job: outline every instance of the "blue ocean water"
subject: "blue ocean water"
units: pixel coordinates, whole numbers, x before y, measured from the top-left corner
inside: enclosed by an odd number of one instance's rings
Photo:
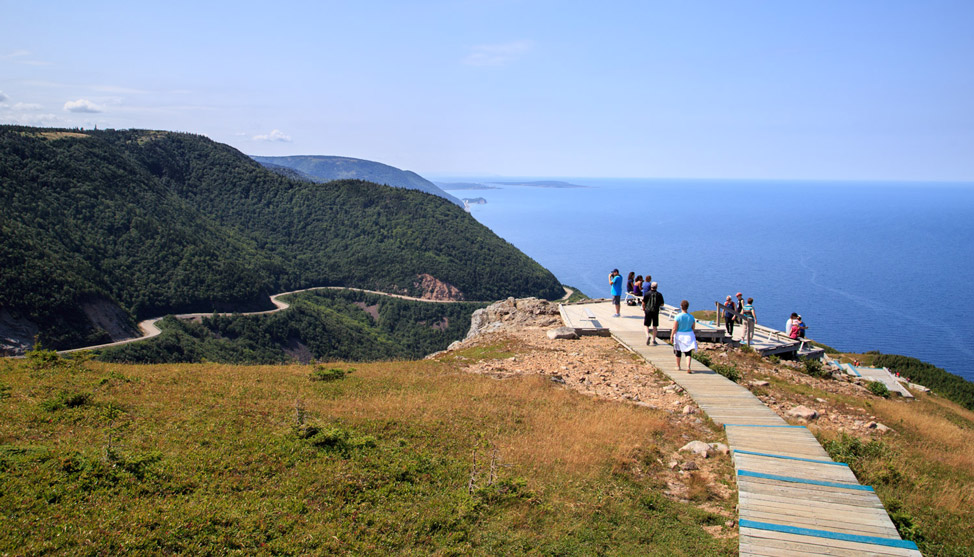
[[[974,259],[974,184],[677,180],[561,179],[588,187],[569,189],[505,186],[501,189],[453,192],[468,197],[484,197],[488,204],[472,206],[473,216],[550,270],[565,284],[576,286],[591,297],[608,296],[607,273],[617,267],[623,273],[651,274],[669,303],[687,299],[693,309],[713,309],[715,302],[739,291],[754,299],[758,322],[781,330],[792,311],[800,313],[809,327],[808,336],[843,351],[878,351],[917,357],[974,381]]]

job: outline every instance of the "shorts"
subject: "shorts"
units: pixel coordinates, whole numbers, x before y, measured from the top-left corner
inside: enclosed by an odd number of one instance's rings
[[[612,303],[616,305],[620,304],[621,296],[622,295],[614,295],[612,299]]]
[[[649,326],[658,327],[659,323],[659,311],[655,312],[646,312],[644,319],[644,326],[651,327]]]
[[[693,351],[692,350],[684,352],[682,352],[678,350],[674,350],[674,355],[675,353],[676,357],[680,357],[681,355],[689,357],[691,356]]]

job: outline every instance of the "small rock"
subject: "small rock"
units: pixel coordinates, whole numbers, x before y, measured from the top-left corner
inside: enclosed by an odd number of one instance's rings
[[[563,385],[567,383],[565,380],[562,376],[558,375],[553,375],[550,379],[552,382]]]
[[[553,340],[566,339],[577,339],[578,336],[574,329],[569,327],[559,327],[559,328],[548,330],[547,333],[548,338]]]
[[[711,443],[710,445],[713,449],[715,451],[721,454],[726,455],[730,453],[730,450],[728,446],[722,443]]]
[[[770,385],[771,384],[767,381],[761,380],[755,380],[748,383],[752,386],[759,387],[765,387]]]
[[[688,451],[704,458],[707,458],[713,450],[709,444],[696,440],[688,443],[679,449],[680,452]]]
[[[680,466],[679,462],[674,460],[670,461],[668,465],[671,470],[677,470]]]
[[[789,416],[809,420],[815,419],[819,416],[818,412],[803,405],[800,405],[788,411],[787,414]]]
[[[699,468],[697,464],[693,461],[688,461],[684,463],[683,463],[681,467],[681,469],[685,471],[689,471],[698,470]]]
[[[826,403],[827,401],[825,399],[819,398],[815,398],[816,402],[821,403]]]
[[[692,406],[688,405],[683,408],[682,413],[686,415],[694,414],[696,411]]]
[[[735,520],[732,519],[725,522],[724,526],[728,528],[733,528],[735,525]]]

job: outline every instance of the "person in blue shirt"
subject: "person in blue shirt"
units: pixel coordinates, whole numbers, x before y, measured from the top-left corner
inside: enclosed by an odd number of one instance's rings
[[[689,302],[683,299],[680,304],[682,312],[675,317],[671,334],[674,350],[676,357],[677,369],[681,371],[681,355],[687,356],[687,373],[692,374],[691,366],[692,364],[692,351],[697,348],[697,343],[695,337],[695,318],[688,313]]]
[[[620,302],[621,304],[622,288],[622,282],[623,280],[618,269],[614,269],[609,275],[610,291],[612,298],[612,302],[615,308],[615,313],[612,317],[619,317],[621,313]]]

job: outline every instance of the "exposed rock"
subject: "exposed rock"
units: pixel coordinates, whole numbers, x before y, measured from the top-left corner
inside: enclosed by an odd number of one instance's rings
[[[688,405],[687,405],[683,408],[682,412],[683,414],[688,415],[696,413],[696,411],[692,406]]]
[[[815,419],[819,416],[818,412],[803,405],[800,405],[788,411],[787,416],[799,418],[807,420],[811,420]]]
[[[880,423],[873,421],[869,421],[871,422],[866,423],[864,427],[868,429],[874,429],[880,433],[884,433],[889,432],[891,428]]]
[[[569,327],[559,327],[559,328],[548,330],[547,333],[548,338],[553,340],[568,339],[577,339],[578,336],[574,329]]]
[[[556,304],[536,298],[525,298],[521,299],[509,298],[490,305],[486,308],[476,310],[471,317],[471,327],[465,339],[470,339],[485,333],[497,331],[511,331],[534,327],[549,327],[562,324],[561,317]]]
[[[413,284],[421,293],[420,297],[424,299],[439,300],[450,300],[457,301],[465,299],[463,293],[453,285],[443,282],[428,274],[418,274]]]
[[[679,449],[680,452],[691,452],[706,459],[709,456],[713,450],[711,446],[704,442],[697,440],[688,443]]]
[[[686,462],[681,465],[681,469],[685,471],[690,471],[699,470],[699,466],[695,462],[691,460]]]
[[[722,443],[711,443],[710,445],[713,450],[720,454],[727,455],[731,452],[728,446]]]
[[[761,380],[756,380],[748,382],[750,385],[756,387],[766,387],[770,385],[771,384],[767,381]]]

